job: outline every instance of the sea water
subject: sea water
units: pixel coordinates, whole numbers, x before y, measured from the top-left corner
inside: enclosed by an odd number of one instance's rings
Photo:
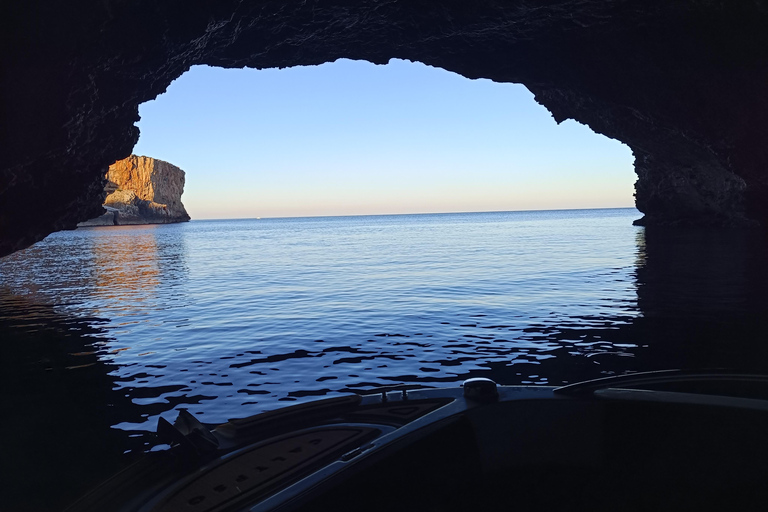
[[[628,339],[622,334],[644,317],[638,296],[638,276],[647,260],[645,229],[631,224],[640,214],[634,209],[546,211],[197,221],[182,224],[93,228],[55,233],[33,247],[0,260],[1,317],[7,327],[34,332],[60,325],[85,324],[95,330],[83,338],[89,345],[66,362],[71,371],[89,367],[94,356],[114,368],[109,374],[120,388],[143,391],[130,400],[138,406],[182,404],[208,421],[224,421],[248,404],[249,411],[275,407],[279,402],[394,384],[457,385],[470,376],[487,376],[506,384],[559,384],[641,368],[629,361],[648,349],[656,340]],[[128,427],[154,429],[156,414]],[[693,293],[702,286],[681,283]],[[720,310],[728,304],[716,303],[709,306]]]
[[[633,226],[636,209],[581,210],[197,221],[181,224],[90,228],[55,233],[31,247],[0,260],[0,336],[2,340],[4,432],[25,446],[48,438],[54,447],[39,458],[47,463],[72,460],[65,443],[97,446],[79,472],[109,464],[119,453],[147,449],[159,417],[173,421],[179,408],[186,408],[204,422],[220,422],[301,401],[389,385],[456,386],[469,377],[486,376],[502,384],[557,385],[627,372],[671,368],[725,368],[754,371],[768,370],[766,242],[762,233],[736,230],[663,230]],[[6,460],[29,459],[25,447]]]

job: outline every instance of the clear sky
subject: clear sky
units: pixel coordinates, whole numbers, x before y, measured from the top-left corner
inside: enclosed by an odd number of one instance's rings
[[[182,200],[193,219],[515,210],[633,206],[633,156],[627,147],[571,120],[558,125],[524,86],[472,79],[418,63],[394,60],[384,67],[361,61],[341,60],[319,66],[261,70],[236,70],[196,66],[172,83],[166,93],[140,106],[140,139],[133,153],[169,161],[186,171],[186,186]]]

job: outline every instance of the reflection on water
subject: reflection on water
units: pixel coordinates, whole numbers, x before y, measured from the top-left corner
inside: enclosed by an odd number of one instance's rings
[[[41,244],[3,259],[0,268],[0,335],[3,369],[0,373],[0,408],[3,412],[0,431],[3,446],[0,469],[4,482],[4,501],[9,510],[60,510],[105,476],[118,470],[131,457],[125,453],[141,452],[150,440],[145,436],[128,435],[110,427],[121,422],[141,423],[149,414],[120,389],[114,356],[124,349],[114,347],[114,326],[124,325],[119,316],[147,315],[149,311],[141,311],[141,305],[158,285],[162,264],[152,227],[144,227],[137,234],[123,228],[116,237],[89,236],[88,230],[69,232],[56,239],[52,247]],[[178,263],[171,274],[176,275],[185,268]],[[100,317],[101,310],[111,314],[112,319]],[[149,395],[163,391],[148,389]]]
[[[111,467],[124,462],[122,452],[140,451],[160,415],[173,420],[175,408],[186,407],[204,421],[216,422],[280,406],[284,402],[402,382],[452,386],[471,376],[486,376],[506,384],[559,384],[617,373],[666,368],[724,368],[766,372],[767,246],[764,235],[753,231],[689,231],[632,227],[636,210],[582,211],[203,222],[177,225],[101,228],[54,234],[38,245],[0,261],[0,338],[3,344],[3,384],[4,438],[11,434],[9,424],[24,425],[23,443],[4,462],[9,468],[23,461],[27,472],[47,460],[51,482],[74,454],[62,447],[72,439],[93,449],[54,502],[61,504]]]
[[[129,229],[127,236],[111,237],[96,237],[92,239],[91,250],[93,265],[92,279],[96,288],[95,297],[105,301],[117,301],[129,308],[139,305],[151,297],[152,292],[159,284],[160,270],[157,243],[154,226],[140,226],[141,231],[134,234]]]

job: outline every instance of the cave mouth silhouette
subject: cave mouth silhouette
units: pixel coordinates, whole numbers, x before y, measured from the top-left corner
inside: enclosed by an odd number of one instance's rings
[[[188,172],[184,201],[194,218],[240,218],[600,208],[633,207],[633,156],[628,147],[570,119],[558,124],[523,85],[476,80],[416,62],[393,60],[387,65],[341,59],[331,63],[282,69],[240,70],[195,66],[174,82],[163,95],[140,106],[140,137],[133,153],[170,161]]]
[[[137,141],[138,105],[161,95],[173,81],[194,65],[263,69],[318,64],[344,57],[384,64],[394,57],[422,62],[469,77],[524,84],[557,121],[573,119],[628,145],[635,155],[636,207],[644,214],[643,225],[728,226],[768,226],[768,149],[763,134],[768,133],[768,100],[764,92],[768,68],[768,13],[763,2],[706,2],[683,0],[658,5],[636,0],[617,2],[462,2],[316,1],[247,2],[226,0],[214,4],[193,0],[183,3],[84,3],[65,7],[51,2],[16,6],[2,17],[5,41],[1,82],[5,97],[0,145],[0,254],[8,254],[98,214],[103,198],[103,175],[108,165],[129,155]]]

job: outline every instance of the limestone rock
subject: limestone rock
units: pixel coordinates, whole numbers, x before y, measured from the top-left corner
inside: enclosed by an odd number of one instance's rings
[[[103,214],[98,217],[79,223],[78,222],[78,227],[86,227],[107,226],[111,226],[116,225],[116,210],[105,206],[104,209],[106,210]]]
[[[106,212],[98,217],[78,224],[78,227],[106,225],[150,224],[184,222],[190,219],[181,201],[185,180],[185,174],[183,170],[167,162],[144,156],[132,155],[111,165],[106,174],[107,183],[105,190],[107,194],[104,204]]]

